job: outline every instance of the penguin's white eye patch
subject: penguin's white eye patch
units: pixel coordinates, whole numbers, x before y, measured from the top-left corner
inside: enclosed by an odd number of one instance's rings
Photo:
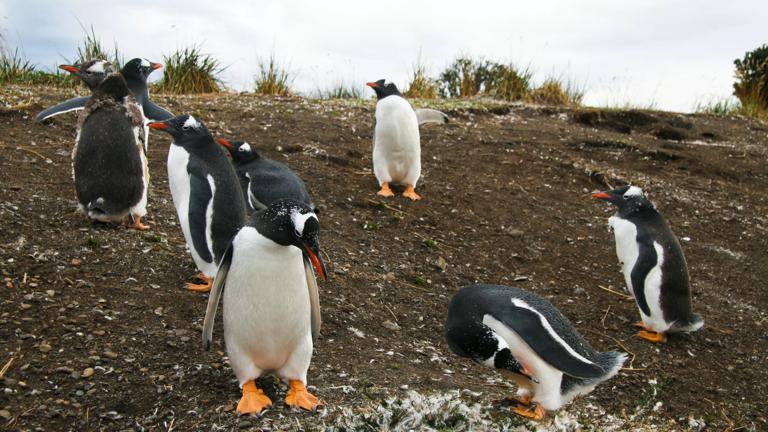
[[[307,220],[311,218],[316,218],[316,216],[311,212],[304,214],[300,213],[298,210],[294,210],[291,214],[291,218],[297,237],[302,237],[303,235],[305,225]]]
[[[146,59],[142,59],[140,64],[141,64],[142,67],[146,67],[147,68],[151,66],[150,62]]]
[[[184,123],[182,127],[183,130],[188,130],[190,127],[195,128],[199,128],[200,124],[194,117],[190,115]]]
[[[250,152],[251,150],[251,146],[246,142],[244,142],[244,143],[240,145],[239,150],[241,152]]]
[[[86,72],[93,73],[104,73],[105,71],[105,63],[107,62],[100,61],[96,62],[87,69]]]
[[[643,196],[644,194],[642,189],[636,186],[631,186],[625,193],[624,195],[623,195],[625,199],[629,199],[630,197],[637,196]]]

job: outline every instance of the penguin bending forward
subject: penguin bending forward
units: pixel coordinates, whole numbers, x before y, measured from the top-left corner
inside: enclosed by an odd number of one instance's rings
[[[252,214],[249,222],[237,233],[220,264],[208,302],[203,329],[203,347],[209,351],[219,299],[225,287],[223,303],[224,338],[231,365],[242,388],[242,396],[236,410],[241,414],[259,414],[273,403],[256,385],[255,380],[264,374],[271,373],[288,382],[289,388],[285,401],[286,405],[312,410],[323,403],[306,390],[307,374],[313,350],[313,335],[316,331],[315,322],[319,323],[319,305],[313,271],[304,264],[303,252],[323,279],[327,273],[319,252],[319,223],[314,213],[307,205],[291,200],[279,200]]]
[[[680,244],[667,222],[646,197],[641,188],[629,185],[611,191],[591,194],[593,198],[605,200],[618,207],[617,211],[609,220],[609,225],[614,233],[617,254],[625,279],[627,290],[634,296],[642,320],[634,325],[642,330],[637,335],[651,342],[664,342],[666,332],[692,332],[701,328],[704,322],[701,316],[692,312],[691,293],[687,264]]]
[[[123,77],[119,74],[114,73],[109,75],[98,84],[80,116],[78,122],[76,143],[73,152],[73,177],[79,206],[91,219],[103,222],[122,222],[128,227],[145,231],[149,226],[141,223],[141,219],[146,213],[147,194],[149,179],[147,160],[142,147],[144,132],[143,119],[139,105],[131,95]]]
[[[315,207],[311,200],[305,184],[290,168],[279,162],[262,157],[247,141],[231,141],[221,138],[217,142],[228,150],[232,158],[232,162],[235,168],[249,212],[263,209],[273,202],[279,199],[291,199],[307,205],[316,212]]]
[[[401,94],[393,83],[387,83],[382,79],[375,82],[366,83],[376,92],[377,100],[375,115],[376,121],[374,133],[373,156],[374,173],[380,185],[378,195],[386,197],[395,196],[390,187],[392,182],[405,184],[406,188],[403,195],[413,200],[422,199],[415,191],[416,184],[421,175],[421,156],[419,126],[417,116],[412,106]]]
[[[547,410],[556,410],[569,403],[577,396],[591,392],[596,385],[616,375],[626,359],[626,354],[618,352],[596,352],[563,315],[549,302],[538,295],[508,286],[479,284],[461,288],[450,302],[445,329],[446,339],[451,350],[458,355],[497,369],[517,384],[518,388],[514,413],[537,420],[543,419]]]
[[[245,205],[236,174],[231,164],[204,124],[191,115],[184,114],[165,121],[148,123],[149,127],[169,133],[174,138],[169,148],[167,163],[169,186],[178,217],[187,245],[199,271],[196,276],[203,284],[187,283],[187,289],[203,293],[209,291],[219,264],[230,242],[245,221]]]

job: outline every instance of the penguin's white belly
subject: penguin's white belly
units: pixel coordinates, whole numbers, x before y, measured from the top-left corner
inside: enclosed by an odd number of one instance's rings
[[[259,374],[284,369],[292,354],[297,353],[305,357],[311,357],[312,347],[310,316],[310,302],[302,255],[298,248],[281,246],[264,237],[251,227],[244,227],[233,241],[234,252],[224,292],[223,306],[225,341],[232,365],[241,382],[256,377],[246,376],[254,370]],[[298,363],[305,363],[299,359],[293,359]],[[310,358],[306,358],[306,366]]]
[[[621,266],[625,279],[627,290],[634,296],[633,286],[631,280],[631,273],[639,256],[639,248],[637,242],[637,230],[634,224],[622,218],[615,216],[609,217],[609,224],[614,233],[617,256]]]
[[[374,146],[373,155],[374,171],[380,182],[400,182],[414,185],[420,176],[420,139],[417,119],[415,113],[409,103],[401,97],[391,96],[378,101],[376,111],[376,123],[374,135]]]
[[[502,336],[507,343],[512,354],[539,382],[527,381],[527,386],[533,394],[533,401],[539,403],[547,410],[556,410],[569,401],[563,401],[561,395],[561,385],[563,373],[540,358],[517,333],[495,318],[486,314],[483,318],[483,323]],[[517,383],[522,384],[522,379]]]
[[[146,212],[147,199],[149,180],[148,160],[146,156],[145,150],[142,146],[142,142],[140,138],[140,127],[136,126],[133,128],[136,144],[137,142],[137,150],[139,153],[142,164],[142,180],[144,188],[140,200],[130,209],[130,213],[135,216],[144,216]],[[148,127],[144,126],[145,130]],[[147,136],[145,131],[145,137]]]
[[[215,262],[210,263],[204,260],[195,249],[191,234],[189,222],[190,182],[190,175],[187,170],[190,155],[183,147],[173,144],[170,145],[167,163],[169,187],[177,212],[179,223],[183,232],[186,242],[194,261],[198,269],[210,277],[215,276],[217,269]]]

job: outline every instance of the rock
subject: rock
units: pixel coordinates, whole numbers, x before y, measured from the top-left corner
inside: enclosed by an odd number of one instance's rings
[[[70,265],[77,267],[81,265],[81,260],[77,258],[73,258],[70,262]]]
[[[81,375],[82,378],[88,378],[94,375],[94,369],[90,367],[84,369]]]
[[[8,410],[2,409],[4,410],[0,410],[0,418],[2,418],[5,420],[6,420],[10,419],[11,415],[11,414]]]
[[[116,359],[118,356],[118,354],[110,350],[106,350],[103,354],[107,357],[111,359]]]
[[[56,372],[63,373],[71,374],[75,371],[71,368],[66,366],[62,366],[55,369]]]
[[[387,320],[382,323],[382,326],[390,330],[395,331],[400,330],[400,326],[397,324],[389,320]]]
[[[396,277],[395,276],[394,272],[389,272],[384,275],[384,280],[389,282],[394,281]]]
[[[439,256],[433,263],[434,266],[444,272],[447,270],[448,263],[447,262],[442,256]]]
[[[48,297],[54,297],[55,295],[55,290],[46,290],[46,295],[47,293]]]
[[[41,352],[46,353],[50,352],[52,349],[52,348],[49,344],[45,343],[41,343],[38,348]]]

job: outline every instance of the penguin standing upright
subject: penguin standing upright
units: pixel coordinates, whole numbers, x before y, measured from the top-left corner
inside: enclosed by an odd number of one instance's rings
[[[318,297],[308,279],[315,276],[304,264],[302,253],[306,254],[321,277],[325,277],[325,268],[319,252],[319,223],[314,213],[307,205],[291,200],[279,200],[252,214],[249,222],[237,233],[220,264],[208,302],[203,329],[203,347],[210,350],[214,322],[220,297],[225,287],[223,303],[224,337],[230,362],[242,389],[242,396],[236,411],[241,414],[259,414],[273,402],[256,386],[255,380],[264,374],[271,373],[288,382],[289,388],[285,401],[286,405],[312,410],[322,403],[306,390],[307,374],[313,350],[313,323],[319,320],[319,305],[312,300]]]
[[[287,166],[279,162],[262,157],[247,141],[231,141],[224,139],[218,139],[218,143],[225,147],[229,151],[238,176],[249,211],[262,210],[277,199],[291,199],[305,204],[314,209],[315,207],[310,198],[305,183]]]
[[[599,384],[616,375],[626,359],[626,354],[618,352],[596,352],[561,312],[545,299],[535,294],[508,286],[479,284],[464,287],[453,297],[449,305],[445,334],[449,347],[454,353],[499,370],[518,385],[515,413],[539,421],[545,416],[546,410],[556,410],[569,403],[577,396],[589,393]]]
[[[147,79],[152,72],[162,67],[162,64],[155,63],[139,58],[134,58],[124,65],[120,72],[123,76],[133,96],[142,108],[145,118],[153,120],[164,120],[174,117],[171,113],[152,102],[149,98]],[[42,111],[36,116],[35,121],[39,122],[51,117],[71,111],[83,109],[91,96],[82,96],[70,99]],[[61,68],[75,74],[86,82],[87,86],[92,89],[96,87],[91,84],[92,78],[99,78],[95,75],[86,79],[84,75],[74,71],[81,69],[77,66],[62,65]],[[83,63],[100,62],[111,64],[103,60],[94,60]],[[101,78],[107,75],[103,74]]]
[[[408,101],[404,98],[393,83],[387,83],[382,79],[375,82],[367,83],[376,93],[378,99],[375,113],[376,121],[374,133],[373,156],[374,173],[380,185],[378,195],[386,197],[395,196],[390,187],[390,183],[404,183],[406,187],[403,195],[413,200],[422,199],[415,191],[416,184],[421,174],[421,157],[419,125],[415,111]]]
[[[174,138],[169,149],[167,162],[169,186],[186,242],[199,271],[197,276],[204,284],[187,284],[188,289],[201,292],[209,291],[219,263],[231,240],[243,224],[245,217],[245,205],[236,174],[231,164],[204,124],[192,116],[184,114],[165,121],[148,123],[149,127],[167,132]]]
[[[73,177],[79,205],[91,219],[106,222],[123,222],[131,228],[145,230],[150,227],[141,223],[141,217],[146,214],[147,192],[149,181],[148,163],[142,147],[144,128],[140,107],[130,93],[123,77],[115,73],[107,76],[95,89],[79,118],[76,143],[73,152]]]
[[[111,63],[105,60],[97,59],[74,65],[60,65],[59,68],[69,72],[81,79],[92,92],[106,77],[108,75],[115,72],[114,67]]]
[[[704,322],[701,316],[692,312],[691,293],[687,264],[680,244],[666,221],[647,198],[640,187],[628,185],[611,191],[591,194],[593,198],[605,200],[618,207],[617,212],[608,221],[614,233],[617,255],[620,262],[628,290],[635,298],[642,320],[634,325],[642,329],[637,335],[652,342],[664,342],[666,332],[692,332],[701,328]]]

